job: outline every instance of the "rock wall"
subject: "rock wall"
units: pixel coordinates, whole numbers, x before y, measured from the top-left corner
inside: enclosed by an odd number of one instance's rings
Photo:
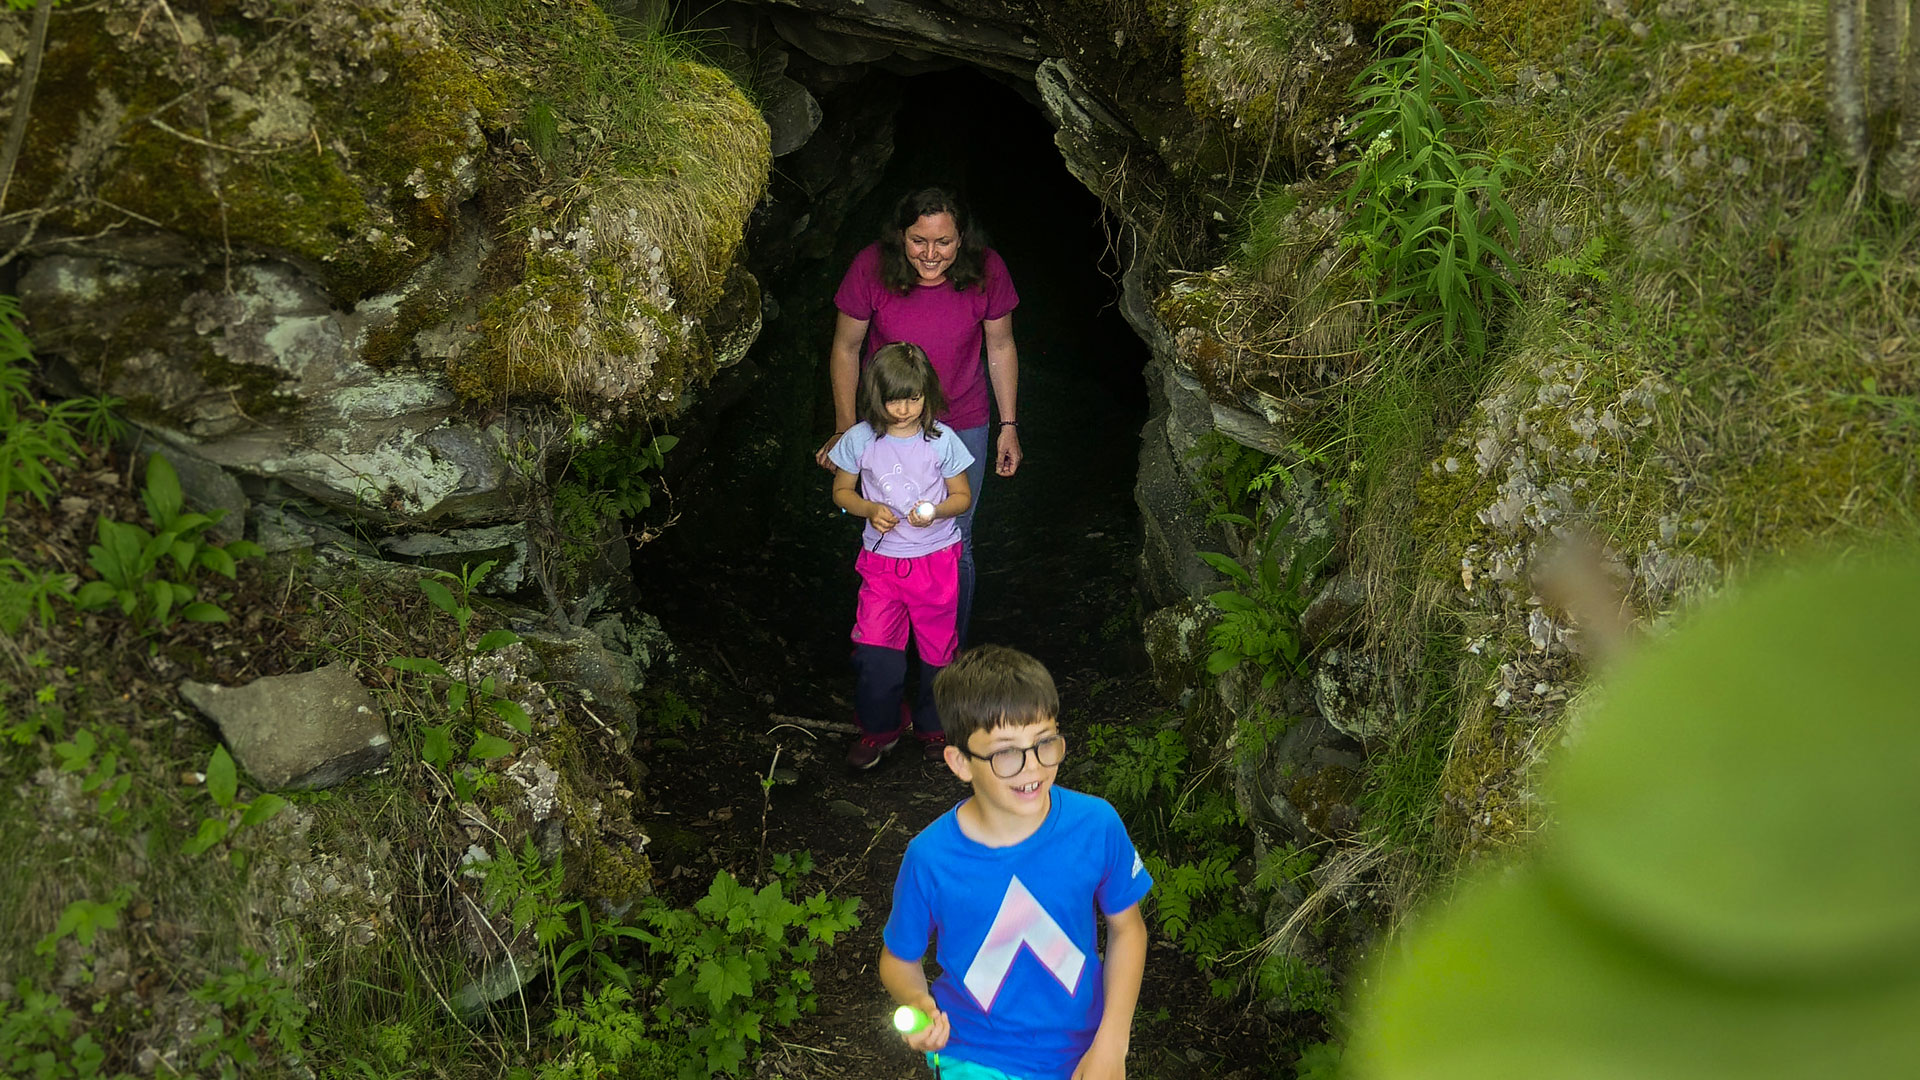
[[[198,503],[258,511],[256,527],[288,545],[357,532],[359,551],[412,559],[423,544],[452,559],[511,553],[497,586],[529,585],[554,541],[549,487],[584,434],[684,409],[697,385],[744,354],[760,328],[758,284],[735,260],[746,217],[766,184],[768,130],[723,74],[678,60],[645,69],[646,109],[676,134],[665,145],[652,132],[595,127],[591,105],[567,115],[567,61],[619,48],[612,26],[587,0],[540,6],[515,35],[421,0],[254,0],[241,4],[177,4],[159,21],[150,5],[110,0],[54,20],[10,207],[29,211],[0,230],[10,288],[18,291],[40,354],[56,359],[70,391],[114,395],[143,434],[174,456]],[[0,39],[21,56],[26,14],[0,14]],[[17,98],[19,65],[0,70],[0,96]],[[624,542],[605,545],[617,579]]]

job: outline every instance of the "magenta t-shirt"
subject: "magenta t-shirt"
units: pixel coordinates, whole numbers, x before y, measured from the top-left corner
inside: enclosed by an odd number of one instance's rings
[[[984,322],[1005,317],[1017,306],[1018,298],[1002,259],[991,248],[985,252],[983,280],[966,290],[956,290],[949,281],[936,285],[915,285],[906,297],[888,290],[881,280],[879,245],[864,248],[852,262],[834,298],[837,309],[851,318],[870,323],[862,365],[883,345],[908,341],[926,350],[950,404],[941,420],[956,430],[984,426],[989,420],[989,386],[983,362]]]

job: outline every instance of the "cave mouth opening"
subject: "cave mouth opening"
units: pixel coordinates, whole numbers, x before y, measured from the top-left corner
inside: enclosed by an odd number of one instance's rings
[[[676,526],[635,554],[641,606],[686,633],[761,622],[777,647],[812,658],[816,668],[842,669],[857,582],[852,566],[860,528],[828,499],[829,476],[811,458],[833,421],[825,363],[835,315],[831,297],[852,254],[874,238],[896,199],[909,190],[935,184],[956,190],[1005,262],[1021,300],[1012,317],[1020,364],[1018,418],[1024,461],[1015,477],[988,476],[980,495],[974,541],[980,573],[973,638],[1025,647],[1048,662],[1088,666],[1085,657],[1048,654],[1053,643],[1113,643],[1117,610],[1133,612],[1141,520],[1133,496],[1140,431],[1147,417],[1146,346],[1121,315],[1122,230],[1099,200],[1069,173],[1041,109],[1027,95],[969,66],[903,77],[876,72],[822,101],[831,127],[835,108],[850,100],[871,111],[877,94],[892,97],[892,152],[880,174],[837,222],[809,224],[835,233],[802,237],[798,249],[816,254],[761,277],[774,317],[743,367],[755,383],[690,441],[692,454],[670,465]]]

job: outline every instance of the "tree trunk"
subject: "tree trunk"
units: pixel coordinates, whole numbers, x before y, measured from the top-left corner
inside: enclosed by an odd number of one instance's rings
[[[1905,18],[1909,0],[1867,0],[1864,30],[1867,41],[1867,128],[1870,152],[1879,155],[1889,149],[1894,139],[1900,111],[1902,85],[1901,48],[1905,35]]]
[[[1920,0],[1907,0],[1905,68],[1902,72],[1896,143],[1882,164],[1879,187],[1886,194],[1909,204],[1920,203]]]
[[[1864,93],[1861,78],[1861,0],[1829,0],[1829,31],[1827,65],[1827,85],[1831,136],[1843,160],[1851,167],[1858,168],[1867,162],[1867,146]]]
[[[31,104],[44,51],[45,41],[53,0],[38,0],[31,29],[29,42],[11,119],[4,143],[0,148],[0,210],[4,210],[6,197],[23,144]]]

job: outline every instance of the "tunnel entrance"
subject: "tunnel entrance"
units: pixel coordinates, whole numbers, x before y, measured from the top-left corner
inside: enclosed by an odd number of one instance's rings
[[[874,237],[896,198],[911,188],[937,183],[957,189],[1006,262],[1021,300],[1012,318],[1020,357],[1019,428],[1026,460],[1014,478],[988,476],[978,503],[974,540],[979,579],[972,639],[1026,648],[1059,672],[1121,673],[1141,667],[1134,588],[1141,533],[1132,492],[1147,396],[1142,374],[1148,351],[1119,313],[1119,231],[1096,198],[1068,174],[1040,110],[1018,91],[967,67],[902,78],[878,72],[823,103],[871,109],[873,94],[891,94],[893,155],[834,237],[804,237],[819,255],[761,275],[775,313],[738,378],[754,380],[735,405],[688,438],[668,474],[674,525],[635,553],[641,608],[660,617],[673,638],[702,642],[745,687],[782,713],[836,715],[850,687],[846,658],[857,580],[852,567],[860,525],[829,502],[829,476],[811,458],[833,424],[825,362],[835,317],[831,297],[852,254]]]

